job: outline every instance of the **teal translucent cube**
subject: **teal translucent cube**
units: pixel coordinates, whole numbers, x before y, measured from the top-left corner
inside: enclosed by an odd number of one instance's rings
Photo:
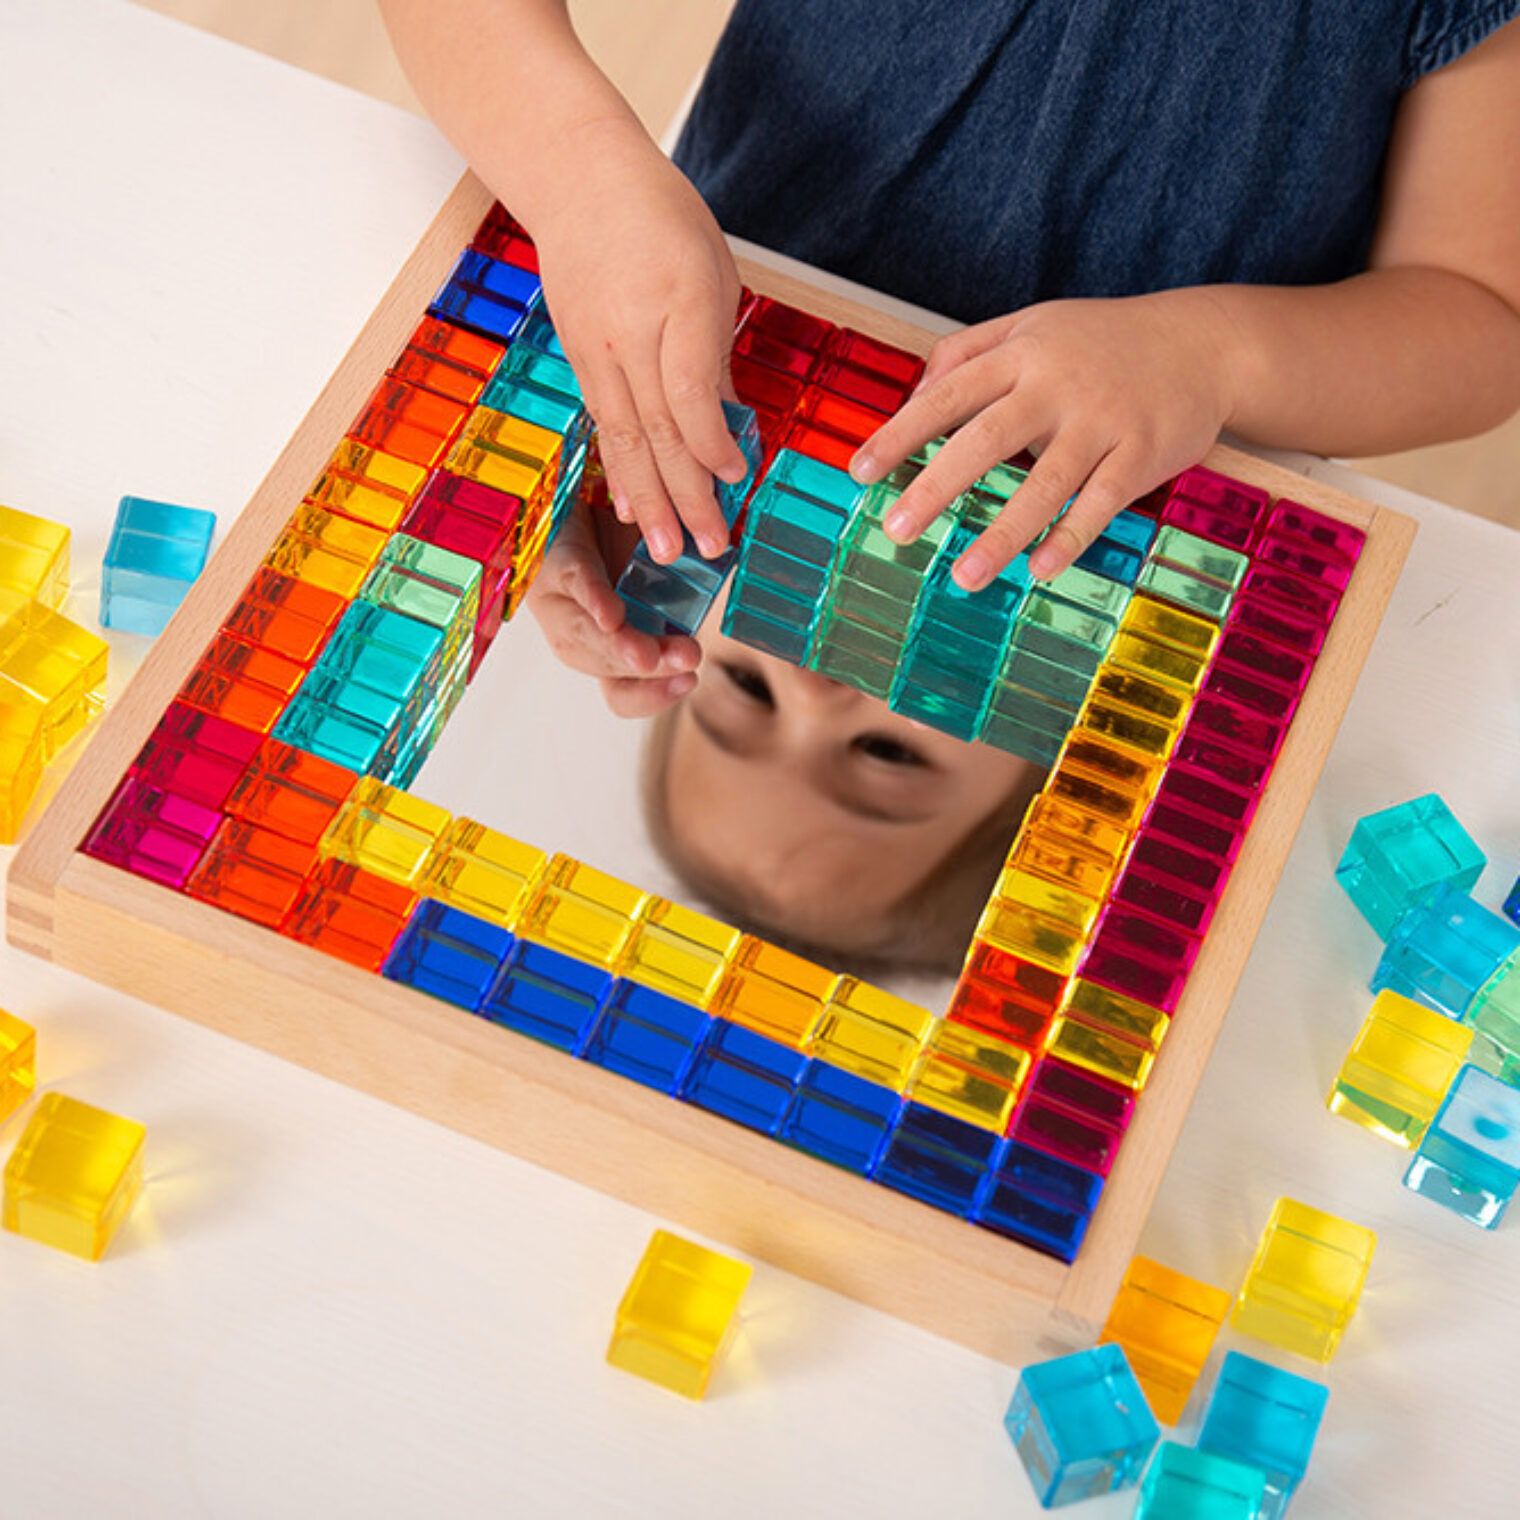
[[[1134,1520],[1257,1520],[1267,1481],[1261,1472],[1225,1457],[1167,1442],[1160,1446],[1142,1485]]]
[[[1403,1180],[1405,1186],[1482,1227],[1492,1230],[1500,1222],[1520,1180],[1520,1091],[1473,1065],[1463,1067],[1440,1111],[1427,1130]]]
[[[102,567],[100,618],[102,626],[154,636],[161,632],[206,563],[216,524],[215,515],[208,511],[124,495],[120,500]]]
[[[1459,1019],[1465,1019],[1480,989],[1520,950],[1520,929],[1498,914],[1476,903],[1465,891],[1444,884],[1407,911],[1391,932],[1370,985],[1375,993],[1387,987]]]
[[[1233,599],[1233,590],[1228,586],[1201,576],[1191,569],[1151,558],[1142,567],[1135,590],[1145,592],[1158,599],[1172,603],[1212,621],[1222,623],[1229,612]]]
[[[1259,1506],[1260,1520],[1278,1520],[1307,1469],[1329,1395],[1326,1386],[1235,1351],[1227,1352],[1205,1413],[1197,1444],[1200,1450],[1236,1461],[1263,1474],[1266,1489]]]
[[[456,640],[472,634],[476,622],[483,571],[479,561],[400,532],[390,537],[359,591],[360,599],[455,634]]]
[[[1476,883],[1487,859],[1438,794],[1432,793],[1367,816],[1358,821],[1336,870],[1336,878],[1361,913],[1385,941],[1404,913],[1443,884],[1468,892]]]
[[[1066,602],[1116,622],[1122,615],[1131,597],[1130,585],[1075,564],[1044,584],[1050,593]]]
[[[818,603],[800,597],[772,583],[741,574],[734,577],[724,615],[721,631],[729,637],[798,665],[804,664],[809,654]]]
[[[1111,1343],[1023,1369],[1004,1422],[1043,1507],[1055,1508],[1135,1485],[1159,1438],[1159,1427],[1120,1347]]]
[[[725,421],[746,463],[747,471],[740,481],[733,483],[718,481],[716,489],[718,504],[726,522],[732,528],[755,482],[763,456],[763,445],[759,430],[757,413],[750,407],[725,400],[721,403]]]

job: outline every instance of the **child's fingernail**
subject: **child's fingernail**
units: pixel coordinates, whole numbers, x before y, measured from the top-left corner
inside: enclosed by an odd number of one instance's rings
[[[972,548],[959,559],[952,570],[953,579],[964,591],[978,591],[989,582],[993,573],[990,559],[980,550]]]
[[[695,674],[688,672],[672,676],[667,683],[667,691],[672,698],[679,698],[684,696],[694,689],[696,682]]]
[[[677,539],[668,529],[658,528],[649,532],[647,536],[650,553],[659,562],[663,563],[675,557],[679,547]]]
[[[625,495],[618,491],[614,490],[610,493],[614,514],[620,522],[627,524],[633,521],[632,513]]]
[[[706,535],[699,542],[699,550],[703,557],[710,560],[718,558],[730,545],[727,538],[716,535]]]
[[[888,537],[896,542],[905,543],[911,540],[914,535],[914,520],[910,513],[903,509],[893,509],[886,517],[883,525]]]
[[[862,484],[870,484],[876,479],[877,466],[873,455],[863,449],[856,453],[850,463],[849,473],[856,482]]]
[[[1054,553],[1040,547],[1030,557],[1029,564],[1030,572],[1034,578],[1042,580],[1054,578],[1059,572],[1061,568]]]
[[[717,472],[719,478],[730,484],[736,484],[743,480],[748,473],[748,467],[746,463],[730,464]]]
[[[661,658],[661,669],[673,674],[680,674],[692,671],[696,663],[696,653],[688,648],[683,647],[667,651]]]

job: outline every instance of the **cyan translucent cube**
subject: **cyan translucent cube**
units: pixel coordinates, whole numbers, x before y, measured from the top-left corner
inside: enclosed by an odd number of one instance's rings
[[[1102,1191],[1103,1177],[1019,1142],[1005,1141],[995,1156],[989,1175],[971,1215],[974,1222],[1068,1262],[1074,1260]]]
[[[505,360],[481,397],[481,405],[563,435],[569,433],[584,414],[584,406],[579,398],[537,385],[517,374],[507,372]],[[520,351],[520,344],[514,343],[508,351],[508,359]]]
[[[1278,1520],[1306,1472],[1328,1398],[1327,1387],[1233,1350],[1226,1354],[1196,1442],[1200,1450],[1231,1459],[1263,1474],[1265,1489],[1259,1508],[1260,1520]]]
[[[620,980],[605,1004],[581,1054],[590,1061],[669,1095],[677,1092],[711,1021],[704,1010],[634,983]]]
[[[1160,1436],[1158,1425],[1119,1345],[1111,1343],[1025,1368],[1021,1373],[1004,1422],[1043,1508],[1055,1508],[1136,1485]]]
[[[724,419],[747,465],[746,475],[736,483],[718,481],[716,485],[717,501],[726,522],[732,527],[755,482],[763,455],[763,446],[756,412],[748,406],[723,400],[722,405]]]
[[[1488,1230],[1497,1227],[1520,1181],[1520,1091],[1477,1067],[1468,1064],[1459,1073],[1446,1100],[1429,1127],[1403,1179],[1405,1186]]]
[[[1336,878],[1361,913],[1384,940],[1408,910],[1443,884],[1470,892],[1487,860],[1438,794],[1429,794],[1361,818],[1355,827],[1336,871]]]
[[[781,449],[777,454],[766,476],[766,482],[833,508],[838,515],[847,520],[854,512],[867,488],[856,483],[845,471],[822,463],[790,449]]]
[[[756,541],[821,569],[829,568],[849,518],[848,512],[829,503],[791,491],[776,483],[774,468],[752,498],[747,535]]]
[[[716,599],[737,556],[731,548],[712,561],[702,559],[688,533],[681,557],[665,566],[653,561],[641,540],[616,584],[616,592],[624,604],[627,624],[637,629],[657,636],[696,633]]]
[[[514,347],[520,346],[562,360],[566,359],[565,351],[551,320],[546,307],[541,303],[534,307],[518,333]]]
[[[1464,890],[1443,884],[1406,912],[1391,932],[1370,985],[1374,993],[1386,987],[1463,1020],[1477,993],[1520,948],[1520,929],[1504,917],[1476,903]]]
[[[216,524],[213,512],[128,496],[121,497],[102,567],[100,618],[102,626],[154,636],[160,633],[206,564]]]
[[[381,972],[385,976],[471,1011],[479,1010],[516,939],[508,930],[431,899],[420,902],[388,955]]]
[[[775,1136],[788,1110],[809,1059],[796,1050],[739,1025],[715,1018],[681,1086],[681,1098],[767,1135]]]
[[[1511,920],[1520,926],[1520,877],[1517,878],[1504,902],[1503,911]]]
[[[599,967],[546,947],[518,940],[478,1010],[483,1017],[569,1053],[578,1055],[616,978]]]
[[[869,1176],[903,1101],[899,1093],[823,1061],[813,1060],[805,1067],[777,1135],[783,1142],[850,1171]]]
[[[1078,567],[1104,576],[1132,588],[1135,584],[1156,532],[1157,523],[1141,514],[1126,509],[1114,518],[1075,562]]]
[[[1164,1441],[1146,1473],[1135,1512],[1135,1520],[1253,1520],[1268,1513],[1261,1508],[1266,1489],[1266,1478],[1261,1472],[1226,1457]]]
[[[874,1172],[877,1181],[949,1213],[965,1217],[970,1215],[999,1140],[996,1134],[918,1103],[904,1103]]]
[[[805,663],[811,644],[818,606],[763,580],[744,575],[741,562],[740,571],[734,575],[721,630],[727,636],[799,665]]]

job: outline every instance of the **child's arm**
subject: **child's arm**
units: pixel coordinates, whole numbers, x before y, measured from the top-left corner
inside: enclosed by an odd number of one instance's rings
[[[929,437],[960,427],[952,440],[903,494],[886,527],[899,540],[910,540],[962,489],[999,459],[1032,447],[1040,460],[1001,516],[960,559],[955,578],[969,590],[986,583],[1075,495],[1074,505],[1031,558],[1036,575],[1054,576],[1079,554],[1117,510],[1200,458],[1223,426],[1257,443],[1349,455],[1381,453],[1469,435],[1500,423],[1520,405],[1520,22],[1512,22],[1462,58],[1418,82],[1401,103],[1385,175],[1383,207],[1369,272],[1332,285],[1292,288],[1234,285],[1192,288],[1121,300],[1049,302],[968,329],[937,344],[918,394],[864,446],[853,465],[858,478],[875,480]]]
[[[562,0],[380,0],[386,24],[409,77],[436,121],[489,186],[527,227],[539,248],[549,308],[598,426],[600,448],[616,510],[624,521],[638,521],[656,561],[669,562],[681,552],[680,516],[706,554],[720,553],[729,536],[713,495],[712,476],[742,480],[745,464],[724,423],[719,398],[729,390],[726,361],[741,282],[720,230],[696,191],[655,145],[625,101],[579,45]]]

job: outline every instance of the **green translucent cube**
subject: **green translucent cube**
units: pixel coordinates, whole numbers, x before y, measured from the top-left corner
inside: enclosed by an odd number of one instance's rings
[[[1232,603],[1233,593],[1229,587],[1199,576],[1189,569],[1152,559],[1142,567],[1136,589],[1181,606],[1217,623],[1222,623]]]
[[[1218,1455],[1168,1442],[1162,1443],[1144,1478],[1134,1520],[1258,1520],[1266,1490],[1266,1477],[1261,1471]]]
[[[1468,1011],[1467,1019],[1474,1029],[1494,1045],[1508,1064],[1520,1060],[1520,953],[1509,958],[1477,992]]]
[[[1157,534],[1150,552],[1152,559],[1191,570],[1197,575],[1227,587],[1233,592],[1241,584],[1250,562],[1247,556],[1173,526],[1162,526]]]

